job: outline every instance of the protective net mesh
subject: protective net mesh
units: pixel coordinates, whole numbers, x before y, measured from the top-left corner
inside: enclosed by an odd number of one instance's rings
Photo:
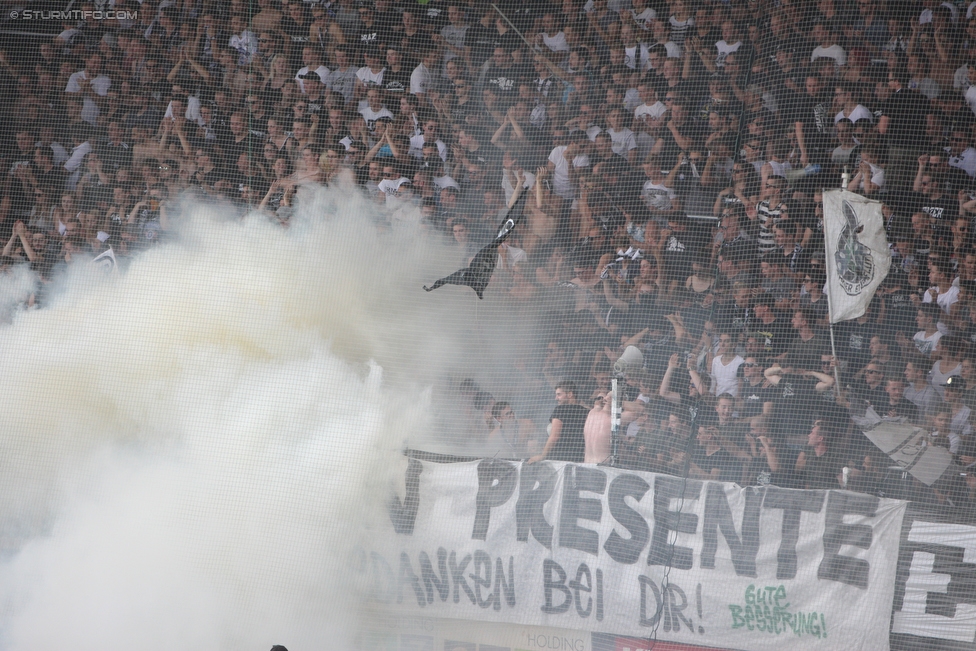
[[[0,648],[265,648],[279,641],[296,648],[469,650],[836,647],[972,649],[976,638],[976,457],[976,250],[972,234],[976,207],[976,2],[926,0],[508,0],[468,2],[244,0],[5,1],[0,21],[0,311]]]

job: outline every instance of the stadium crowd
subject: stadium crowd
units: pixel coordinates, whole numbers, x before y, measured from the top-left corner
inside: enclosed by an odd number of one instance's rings
[[[287,227],[298,193],[310,185],[356,182],[394,220],[416,220],[468,260],[493,237],[505,207],[527,192],[523,222],[503,246],[489,293],[517,310],[545,306],[545,360],[516,369],[520,380],[503,388],[464,381],[458,390],[470,437],[517,458],[602,461],[610,454],[608,392],[612,364],[629,344],[643,350],[644,369],[625,378],[619,464],[747,483],[826,488],[842,485],[949,505],[976,503],[976,478],[964,470],[976,462],[971,416],[976,406],[976,253],[972,231],[976,212],[976,3],[900,0],[563,0],[306,2],[301,0],[110,0],[80,8],[135,11],[113,20],[66,21],[57,37],[33,40],[27,50],[0,52],[0,71],[12,92],[4,105],[0,229],[4,268],[27,263],[46,283],[73,257],[112,252],[119,260],[168,238],[183,194],[260,211]],[[821,192],[842,186],[881,201],[894,262],[866,315],[834,326],[836,355],[830,346]],[[930,490],[898,472],[853,424],[868,411],[926,428],[930,445],[948,447],[958,465]],[[515,385],[557,396],[551,418],[520,402]]]

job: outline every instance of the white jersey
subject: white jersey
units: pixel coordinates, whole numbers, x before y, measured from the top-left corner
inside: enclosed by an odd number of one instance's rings
[[[734,397],[738,395],[738,371],[740,366],[744,363],[744,359],[740,356],[736,355],[727,365],[722,363],[722,356],[717,356],[713,359],[711,367],[712,389],[712,394],[718,396],[724,393],[728,393]]]

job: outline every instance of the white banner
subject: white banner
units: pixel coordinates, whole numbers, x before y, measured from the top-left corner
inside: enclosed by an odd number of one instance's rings
[[[824,232],[826,248],[827,292],[830,303],[831,323],[856,318],[864,314],[877,288],[887,275],[891,259],[885,232],[880,202],[870,200],[858,194],[842,190],[832,190],[823,192]]]
[[[360,636],[359,651],[592,651],[591,634],[585,631],[575,631],[556,628],[454,620],[425,617],[399,617],[385,613],[374,613]]]
[[[904,502],[841,491],[790,490],[773,487],[754,488],[563,462],[528,464],[493,460],[439,465],[410,459],[398,499],[392,504],[389,535],[378,535],[375,549],[362,564],[374,603],[399,613],[593,631],[695,645],[762,651],[793,649],[888,649],[890,619]]]

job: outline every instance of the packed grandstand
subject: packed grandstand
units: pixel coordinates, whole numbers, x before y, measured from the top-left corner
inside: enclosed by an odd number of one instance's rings
[[[45,309],[47,291],[73,261],[103,257],[123,271],[133,258],[176,239],[187,202],[230,206],[237,215],[261,213],[284,230],[315,187],[358,188],[376,206],[368,226],[383,231],[412,227],[451,250],[460,269],[493,241],[510,205],[522,218],[498,250],[484,302],[534,323],[533,351],[502,375],[469,373],[451,379],[450,453],[540,462],[567,461],[754,486],[814,490],[842,489],[910,501],[956,523],[976,518],[976,241],[976,3],[929,0],[512,0],[484,1],[110,0],[62,7],[14,4],[0,27],[2,103],[0,242],[6,272],[28,267],[40,283],[23,301],[24,308]],[[832,323],[823,193],[841,189],[878,203],[891,263],[862,316]],[[863,431],[885,425],[909,426],[915,447],[943,448],[947,463],[931,481],[918,479]],[[613,368],[630,346],[640,351],[642,363],[620,376]],[[479,301],[467,288],[448,286],[454,301]]]

